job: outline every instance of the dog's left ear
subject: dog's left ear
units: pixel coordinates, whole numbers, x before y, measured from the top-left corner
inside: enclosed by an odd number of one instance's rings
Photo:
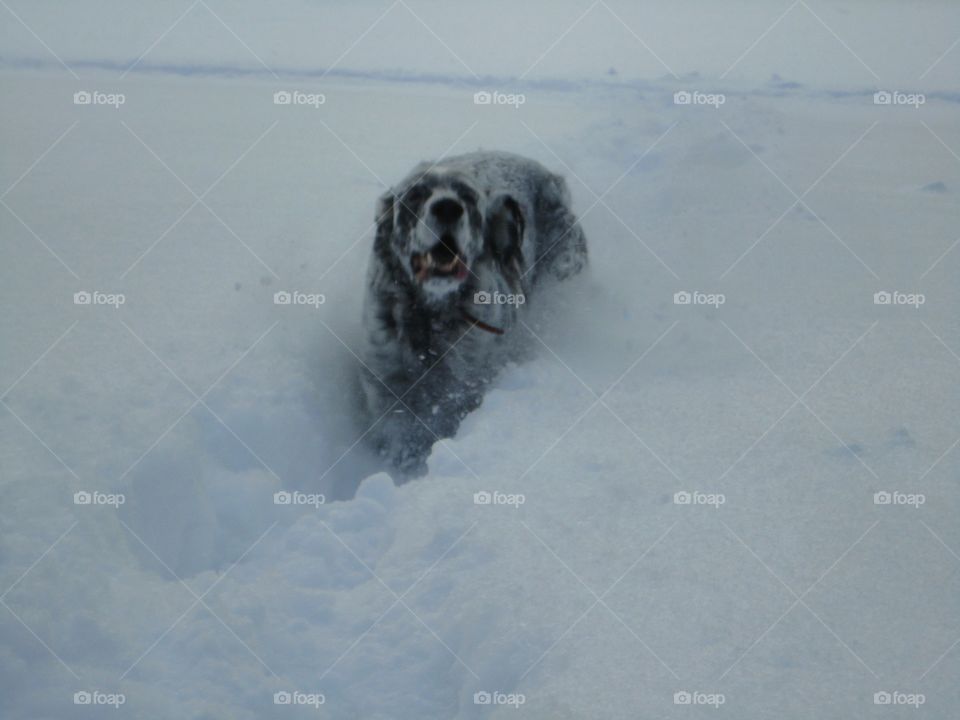
[[[507,263],[514,259],[522,259],[521,246],[525,229],[525,220],[519,204],[516,199],[506,193],[492,197],[487,210],[485,239],[487,246],[496,258],[502,263]]]
[[[376,225],[376,230],[375,243],[387,245],[393,232],[394,222],[394,210],[396,197],[391,188],[384,193],[377,200],[375,217]]]

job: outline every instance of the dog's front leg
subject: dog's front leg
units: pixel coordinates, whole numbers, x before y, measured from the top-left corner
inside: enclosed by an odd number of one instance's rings
[[[412,374],[387,378],[379,387],[377,421],[371,431],[376,446],[383,457],[394,467],[407,476],[421,475],[426,471],[425,461],[433,444],[439,438],[453,432],[437,418],[445,418],[446,412],[441,408],[442,400],[439,396],[446,385],[441,379],[446,373],[442,368],[434,368],[417,378]]]

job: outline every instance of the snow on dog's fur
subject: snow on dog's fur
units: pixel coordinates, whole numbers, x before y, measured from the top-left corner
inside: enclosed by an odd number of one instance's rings
[[[364,317],[367,344],[362,357],[361,380],[371,443],[402,475],[422,474],[425,458],[435,440],[454,435],[463,417],[480,404],[485,387],[514,352],[517,317],[527,303],[535,300],[535,289],[546,278],[563,279],[580,271],[587,262],[586,240],[569,206],[569,193],[563,180],[532,160],[506,153],[480,152],[447,159],[435,164],[422,163],[378,200],[376,235],[368,272]]]

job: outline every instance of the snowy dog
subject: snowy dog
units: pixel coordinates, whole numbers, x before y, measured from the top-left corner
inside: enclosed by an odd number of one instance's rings
[[[404,475],[423,474],[427,455],[436,440],[454,435],[464,415],[479,406],[486,386],[517,348],[512,341],[519,314],[546,277],[561,280],[579,272],[587,262],[586,240],[572,211],[565,181],[530,159],[508,153],[480,152],[450,158],[435,164],[421,163],[401,182],[379,198],[376,214],[377,228],[368,274],[364,313],[366,344],[362,359],[361,379],[370,438],[376,450]]]

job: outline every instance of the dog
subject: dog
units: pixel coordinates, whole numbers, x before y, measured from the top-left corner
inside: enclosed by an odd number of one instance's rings
[[[425,460],[434,442],[454,435],[464,417],[480,405],[485,388],[517,350],[516,331],[519,315],[545,280],[563,280],[580,272],[587,263],[587,241],[570,206],[570,195],[564,179],[529,158],[502,152],[478,152],[418,165],[405,179],[382,195],[377,202],[375,239],[369,263],[363,317],[366,345],[361,355],[360,382],[370,445],[404,478],[424,474]]]

